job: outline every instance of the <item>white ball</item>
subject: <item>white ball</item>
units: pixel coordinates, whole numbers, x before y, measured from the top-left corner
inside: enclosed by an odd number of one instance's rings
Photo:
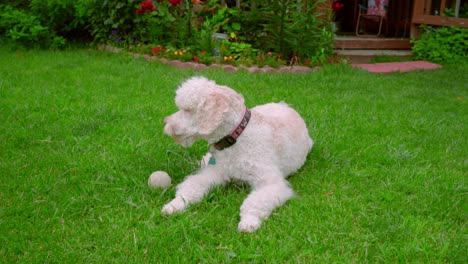
[[[171,184],[171,179],[169,175],[166,172],[162,171],[156,171],[152,173],[148,179],[148,184],[150,188],[166,188],[170,186]]]

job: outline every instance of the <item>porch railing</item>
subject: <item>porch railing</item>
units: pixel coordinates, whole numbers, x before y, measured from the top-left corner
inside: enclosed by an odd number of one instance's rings
[[[424,24],[440,26],[456,26],[461,27],[468,28],[468,18],[459,18],[460,10],[461,0],[456,0],[453,6],[453,1],[440,0],[415,0],[413,11],[412,21],[411,26],[411,38],[419,38],[420,34],[419,29],[419,24]],[[448,8],[453,10],[454,16],[448,16],[444,14]],[[452,3],[452,5],[448,4]]]

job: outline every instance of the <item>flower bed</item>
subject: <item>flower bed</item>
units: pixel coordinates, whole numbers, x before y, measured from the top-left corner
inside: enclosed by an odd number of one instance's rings
[[[194,61],[183,61],[175,59],[171,60],[165,58],[147,54],[135,53],[130,52],[130,54],[137,58],[141,57],[147,60],[151,60],[175,67],[183,69],[192,69],[196,71],[204,70],[209,69],[221,69],[227,72],[234,72],[242,70],[252,73],[305,73],[314,71],[320,68],[317,66],[313,67],[296,65],[297,66],[286,66],[284,65],[274,68],[268,65],[261,66],[255,65],[240,65],[236,66],[229,64],[223,64],[213,63],[209,65]],[[113,52],[122,52],[122,49],[110,46],[102,45],[98,49]]]
[[[64,0],[62,1],[49,0],[45,1],[28,1],[22,4],[16,2],[0,4],[0,34],[4,34],[9,41],[30,47],[63,48],[68,41],[76,42],[91,41],[96,44],[106,44],[144,54],[150,54],[165,59],[198,62],[208,65],[212,64],[269,66],[275,68],[285,65],[318,65],[328,61],[333,53],[334,34],[330,22],[331,8],[324,9],[325,2],[321,0],[288,1],[278,0],[266,1],[260,0],[243,0],[238,7],[234,5],[240,1],[198,0],[136,0],[114,1]]]
[[[110,39],[100,39],[107,44],[141,54],[151,55],[163,59],[201,63],[206,65],[219,64],[237,66],[244,65],[248,67],[255,65],[260,67],[267,66],[274,68],[278,68],[285,65],[292,66],[300,65],[309,66],[319,65],[328,61],[332,57],[333,47],[333,34],[328,22],[318,19],[321,13],[315,12],[316,4],[321,1],[290,1],[293,3],[284,3],[284,1],[274,1],[266,6],[259,0],[243,1],[243,5],[239,7],[222,6],[219,1],[179,0],[156,1],[146,0],[132,7],[126,12],[132,14],[133,26],[131,30],[127,29],[128,24],[118,24],[112,25]]]

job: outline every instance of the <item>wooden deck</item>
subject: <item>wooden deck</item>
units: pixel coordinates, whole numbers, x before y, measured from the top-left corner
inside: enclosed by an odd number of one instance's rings
[[[412,46],[409,39],[395,38],[360,37],[352,36],[337,36],[335,39],[335,54],[340,58],[348,59],[352,63],[368,63],[374,58],[378,56],[407,57],[411,57],[412,55],[411,48]]]
[[[410,40],[407,38],[403,39],[399,38],[389,38],[367,37],[345,36],[337,36],[335,39],[335,50],[343,49],[350,50],[348,49],[369,50],[411,50],[411,45]]]

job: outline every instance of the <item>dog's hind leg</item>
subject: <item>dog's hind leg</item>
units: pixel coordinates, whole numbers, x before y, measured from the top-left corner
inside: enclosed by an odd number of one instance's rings
[[[256,230],[260,227],[261,221],[268,218],[273,210],[283,204],[295,194],[289,186],[288,182],[283,179],[278,179],[278,181],[266,184],[254,189],[244,201],[240,209],[240,222],[237,229],[241,232],[252,232]]]

